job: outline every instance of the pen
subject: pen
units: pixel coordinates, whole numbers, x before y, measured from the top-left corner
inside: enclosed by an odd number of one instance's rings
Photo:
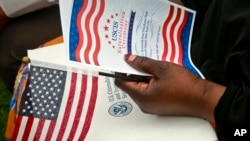
[[[128,76],[123,76],[115,74],[107,73],[103,72],[99,72],[99,75],[110,77],[121,79],[123,79],[131,81],[136,81],[137,82],[142,81],[142,80]]]

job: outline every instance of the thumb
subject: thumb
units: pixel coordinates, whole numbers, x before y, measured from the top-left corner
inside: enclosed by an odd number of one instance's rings
[[[162,67],[161,66],[165,64],[166,63],[164,63],[160,61],[151,59],[147,57],[138,56],[129,54],[126,54],[125,57],[126,62],[131,66],[136,69],[140,71],[148,73],[153,75],[157,77],[161,75],[161,74],[158,73],[161,72],[163,71],[160,71]]]

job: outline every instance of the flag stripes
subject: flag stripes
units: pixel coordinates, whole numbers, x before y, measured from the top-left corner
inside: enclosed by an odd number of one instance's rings
[[[77,26],[79,33],[79,42],[75,51],[76,60],[80,62],[84,62],[88,64],[92,64],[99,65],[98,56],[100,49],[100,37],[98,33],[98,26],[97,26],[102,15],[104,11],[105,5],[105,0],[95,0],[89,1],[91,0],[85,0],[82,7],[79,12],[77,16]]]
[[[176,7],[172,5],[170,5],[169,12],[169,14],[166,20],[163,25],[162,32],[163,37],[164,49],[162,56],[162,60],[172,62],[177,64],[182,65],[183,53],[183,49],[182,51],[183,46],[181,41],[181,37],[182,31],[186,23],[187,23],[188,11],[185,10],[178,7]]]
[[[48,90],[55,90],[56,84],[60,82],[61,80],[65,81],[63,88],[57,89],[55,91],[63,91],[63,94],[59,109],[58,115],[56,119],[50,119],[50,117],[45,118],[42,116],[35,116],[35,111],[30,111],[34,115],[23,113],[26,112],[26,108],[30,106],[21,106],[20,111],[17,118],[16,127],[13,136],[12,140],[20,140],[24,141],[29,140],[47,140],[45,141],[54,140],[84,140],[86,137],[89,130],[94,112],[96,101],[98,89],[98,77],[90,75],[86,75],[81,72],[63,72],[67,74],[62,76],[66,78],[60,78],[59,75],[62,71],[51,69],[31,66],[31,68],[37,68],[30,72],[32,73],[29,81],[31,85],[32,84],[37,83],[39,86],[32,85],[35,87]],[[31,88],[34,88],[29,86],[30,90],[25,91],[24,95],[31,94],[31,97],[24,96],[23,98],[32,98],[33,101],[29,103],[32,107],[31,109],[35,110],[35,100],[40,102],[45,101],[49,103],[54,103],[53,101],[57,99],[57,94],[52,92],[47,96],[51,99],[36,99],[33,95],[37,92],[44,92],[40,94],[47,93],[39,90],[36,91]],[[41,86],[39,81],[44,81],[43,79],[51,79],[51,81],[48,80],[47,83],[54,82],[54,84],[49,87]],[[22,104],[27,104],[26,100],[22,99]],[[35,71],[40,69],[44,70],[39,72]],[[48,69],[49,74],[44,75]],[[40,76],[45,76],[45,78],[40,78]],[[32,77],[32,75],[36,75],[36,77]],[[43,109],[42,106],[38,109]],[[48,107],[50,105],[43,105]],[[55,73],[52,76],[51,73]],[[54,97],[50,96],[53,95]]]

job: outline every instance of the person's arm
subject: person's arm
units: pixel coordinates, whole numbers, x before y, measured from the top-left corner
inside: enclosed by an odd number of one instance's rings
[[[22,15],[25,14],[41,9],[52,5],[58,2],[58,0],[0,0],[0,6],[4,12],[6,16],[13,18],[13,17],[17,17]]]
[[[219,100],[225,91],[226,87],[200,78],[195,75],[186,69],[182,66],[172,63],[153,60],[145,57],[141,57],[132,55],[129,55],[129,57],[126,57],[127,63],[136,69],[148,73],[152,75],[147,82],[137,82],[120,79],[115,80],[116,85],[124,91],[128,93],[132,99],[136,102],[143,112],[151,114],[163,115],[186,116],[194,116],[203,118],[209,121],[214,122],[214,110]]]
[[[218,136],[221,141],[226,140],[249,140],[249,136],[250,132],[250,125],[249,121],[250,113],[250,84],[248,81],[242,80],[237,80],[230,82],[226,90],[215,109],[215,114],[216,132]],[[246,131],[246,133],[242,134],[241,133],[242,129]],[[238,130],[239,132],[236,131]]]

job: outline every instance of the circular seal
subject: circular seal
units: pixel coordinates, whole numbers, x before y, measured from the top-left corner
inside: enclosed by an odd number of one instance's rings
[[[111,105],[108,111],[110,115],[117,117],[122,117],[128,115],[130,112],[131,114],[132,109],[132,105],[131,104],[127,102],[121,101],[122,102],[113,103],[115,104]]]

